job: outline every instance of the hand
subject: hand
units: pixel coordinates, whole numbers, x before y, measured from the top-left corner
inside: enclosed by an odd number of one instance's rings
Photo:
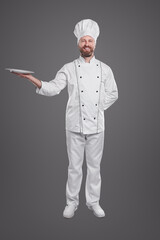
[[[32,82],[36,87],[41,88],[42,84],[41,81],[30,74],[26,73],[28,74],[17,73],[15,72],[11,72],[21,77],[26,78]]]
[[[24,78],[26,78],[30,80],[34,79],[32,78],[34,77],[30,74],[25,74],[13,72],[12,73]]]

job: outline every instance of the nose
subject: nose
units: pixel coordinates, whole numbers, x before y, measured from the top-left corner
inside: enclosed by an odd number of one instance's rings
[[[86,47],[87,46],[89,45],[87,40],[85,43]]]

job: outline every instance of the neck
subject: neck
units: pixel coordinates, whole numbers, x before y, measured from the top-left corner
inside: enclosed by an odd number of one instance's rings
[[[86,63],[90,63],[90,61],[93,57],[94,55],[93,53],[90,57],[86,57],[82,55],[81,55],[85,60]]]

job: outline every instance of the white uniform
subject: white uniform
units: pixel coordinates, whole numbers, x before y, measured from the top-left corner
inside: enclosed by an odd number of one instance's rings
[[[53,96],[58,94],[68,85],[68,93],[69,97],[66,109],[66,134],[67,148],[69,160],[68,175],[68,179],[66,187],[66,191],[67,203],[70,204],[74,202],[77,206],[79,203],[79,194],[82,177],[82,166],[85,150],[86,156],[87,168],[86,191],[86,202],[88,206],[90,206],[99,202],[100,196],[101,181],[100,170],[100,164],[103,152],[104,136],[105,125],[104,122],[104,111],[112,105],[118,99],[118,92],[117,87],[111,68],[93,57],[89,63],[86,63],[84,58],[80,56],[79,58],[72,62],[64,65],[57,73],[56,78],[48,82],[42,81],[42,85],[41,89],[37,88],[36,93],[47,96]]]
[[[42,85],[41,89],[37,88],[36,92],[42,95],[49,96],[53,96],[59,94],[61,90],[68,86],[68,93],[69,97],[67,106],[66,111],[66,130],[77,132],[81,132],[85,134],[91,134],[100,132],[104,130],[104,111],[112,105],[118,97],[118,92],[117,87],[111,68],[107,65],[101,62],[93,57],[90,62],[91,63],[86,63],[83,57],[80,56],[78,59],[70,63],[64,65],[57,73],[56,78],[48,82],[42,81]]]

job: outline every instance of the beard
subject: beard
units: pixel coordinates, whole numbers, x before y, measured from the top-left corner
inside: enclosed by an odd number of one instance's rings
[[[88,57],[92,56],[93,52],[94,54],[94,49],[93,48],[84,46],[85,47],[79,48],[82,56],[84,57]]]

